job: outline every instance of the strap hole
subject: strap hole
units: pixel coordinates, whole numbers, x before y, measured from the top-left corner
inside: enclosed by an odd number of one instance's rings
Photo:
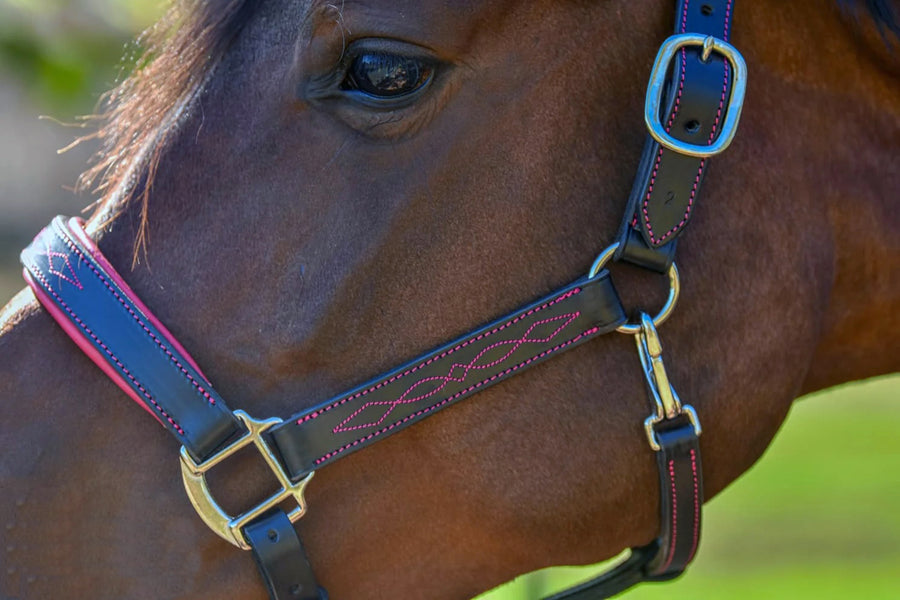
[[[298,584],[293,584],[289,589],[289,593],[293,596],[300,596],[303,590],[303,589],[302,585]]]
[[[684,128],[687,133],[692,135],[698,133],[700,129],[701,125],[699,121],[695,119],[692,119],[685,123]]]
[[[709,4],[703,4],[700,10],[702,15],[707,16],[711,16],[714,12],[714,11],[713,7]]]
[[[267,533],[267,536],[270,541],[274,543],[278,542],[279,538],[279,536],[278,532],[274,529],[269,529]]]

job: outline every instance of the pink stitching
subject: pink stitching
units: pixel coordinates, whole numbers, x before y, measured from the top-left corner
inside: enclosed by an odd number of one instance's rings
[[[688,563],[692,560],[698,546],[699,536],[700,514],[699,485],[695,451],[691,448],[690,453],[693,478],[694,510],[693,539],[692,545],[687,561]]]
[[[667,560],[660,570],[661,573],[666,571],[671,564],[674,557],[677,537],[677,495],[675,481],[674,460],[669,460],[668,467],[671,487],[672,503],[672,514],[671,537]]]
[[[561,296],[532,309],[525,313],[487,332],[481,334],[451,349],[433,357],[404,372],[394,376],[367,389],[337,401],[330,405],[312,413],[306,415],[296,421],[298,425],[314,419],[331,410],[348,402],[364,396],[382,387],[400,379],[421,369],[436,361],[444,358],[473,343],[509,327],[523,319],[531,315],[554,305],[581,292],[581,288],[575,288]]]
[[[142,394],[166,419],[175,429],[175,430],[184,437],[185,433],[181,427],[157,402],[151,395],[112,352],[74,312],[62,299],[43,276],[38,269],[32,269],[32,275],[38,278],[47,290],[69,315],[74,322],[97,344],[101,347],[108,356],[113,360],[120,370],[134,385]]]
[[[726,12],[724,26],[723,36],[723,40],[727,42],[729,39],[729,33],[730,13],[732,4],[732,0],[729,0],[726,6]]]
[[[199,393],[212,405],[216,405],[216,400],[199,384],[170,350],[153,332],[143,321],[140,317],[107,280],[105,276],[85,256],[73,241],[65,233],[61,234],[57,233],[67,245],[88,267],[99,279],[103,284],[149,336],[177,367]]]
[[[659,238],[655,238],[650,221],[648,206],[664,149],[660,147],[648,191],[642,206],[642,210],[650,239],[652,243],[656,244],[671,236],[685,225],[692,211],[692,207],[703,171],[707,163],[705,158],[701,160],[692,188],[690,196],[682,220]],[[715,136],[722,113],[727,92],[728,79],[730,70],[727,59],[723,59],[724,67],[723,89],[716,117],[708,141],[710,145]],[[678,108],[685,75],[684,71],[685,59],[684,49],[682,47],[682,72],[678,95],[673,112],[666,129],[668,133]],[[724,41],[728,41],[729,31],[730,15],[732,0],[728,1],[726,8],[723,36]],[[685,32],[688,0],[686,0],[682,20],[682,27],[681,34]]]
[[[53,251],[50,246],[49,242],[45,241],[46,250],[43,254],[48,260],[48,272],[71,284],[81,291],[83,291],[83,287],[69,260],[69,255],[59,252]],[[53,257],[62,258],[66,267],[71,275],[71,279],[61,271],[54,269]]]
[[[583,332],[570,340],[539,354],[471,386],[451,396],[436,404],[411,414],[396,422],[380,430],[371,433],[322,456],[315,460],[315,464],[318,465],[342,453],[351,448],[391,430],[409,421],[438,408],[482,386],[514,372],[522,367],[575,343],[584,337],[591,335],[599,331],[599,327],[594,327]]]
[[[723,59],[724,69],[724,76],[722,92],[719,105],[717,110],[717,114],[708,139],[708,143],[711,144],[715,136],[722,113],[727,92],[728,78],[730,68],[727,59]]]
[[[650,238],[652,243],[658,243],[673,232],[670,232],[657,240],[654,236],[650,222],[648,207],[649,201],[652,194],[658,172],[665,149],[661,146],[659,148],[645,199],[642,205],[642,210]],[[679,87],[672,112],[666,126],[666,133],[670,131],[680,107],[680,100],[682,96],[686,74],[686,53],[684,47],[681,50],[681,69]],[[689,2],[685,1],[682,23],[682,34],[686,27],[687,9]]]
[[[546,344],[550,342],[581,315],[580,311],[552,317],[533,323],[520,338],[500,341],[493,344],[483,349],[467,364],[453,363],[446,376],[436,376],[423,378],[412,385],[400,396],[393,400],[385,401],[371,401],[366,403],[341,422],[333,429],[333,433],[345,432],[379,426],[383,421],[389,417],[396,407],[402,404],[413,404],[437,394],[451,382],[463,383],[471,371],[487,369],[500,364],[506,360],[522,346],[526,343]],[[381,418],[374,422],[349,427],[345,426],[371,406],[389,406]],[[564,320],[566,321],[549,335],[539,339],[529,339],[528,337],[535,329],[544,324]],[[480,358],[495,348],[509,344],[513,347],[500,358],[483,365],[476,364]],[[440,385],[428,392],[411,398],[407,396],[417,388],[432,381],[441,381]],[[458,366],[464,371],[459,378],[452,375]]]

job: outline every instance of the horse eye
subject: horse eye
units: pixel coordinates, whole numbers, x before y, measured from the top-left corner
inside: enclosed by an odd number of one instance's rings
[[[376,99],[389,100],[409,95],[425,87],[432,79],[433,67],[421,59],[381,52],[359,54],[352,60],[341,87],[345,90],[361,92]]]

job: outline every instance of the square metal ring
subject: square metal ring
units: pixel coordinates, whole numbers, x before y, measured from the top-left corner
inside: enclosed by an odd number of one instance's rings
[[[650,134],[661,146],[678,153],[699,158],[706,158],[723,152],[731,143],[736,132],[746,92],[747,72],[746,64],[740,52],[732,45],[718,38],[691,33],[673,35],[666,39],[660,48],[654,63],[646,95],[644,119]],[[667,73],[677,51],[686,46],[695,46],[703,48],[703,57],[708,57],[712,51],[724,56],[732,67],[731,92],[722,126],[717,138],[709,145],[690,144],[676,139],[667,132],[661,120],[660,112]]]
[[[307,506],[304,495],[305,488],[314,474],[310,473],[297,483],[292,482],[263,436],[268,429],[281,423],[281,419],[275,418],[256,420],[243,411],[237,409],[234,414],[246,428],[246,433],[201,464],[196,463],[183,446],[181,452],[181,468],[185,489],[191,503],[203,521],[221,538],[245,550],[251,548],[243,532],[244,526],[292,496],[297,505],[287,515],[291,523],[295,522],[305,514]],[[237,516],[232,516],[225,512],[211,494],[206,479],[206,472],[244,448],[254,444],[280,485],[280,489],[261,503]]]

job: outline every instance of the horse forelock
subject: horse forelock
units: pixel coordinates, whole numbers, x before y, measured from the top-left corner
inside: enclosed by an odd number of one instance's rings
[[[147,203],[158,163],[170,134],[189,111],[190,106],[204,86],[218,61],[257,5],[260,0],[208,0],[199,3],[186,0],[173,0],[163,17],[138,38],[137,43],[143,53],[129,76],[104,96],[102,113],[95,117],[99,123],[98,130],[82,139],[99,139],[101,147],[88,170],[78,178],[78,190],[89,189],[99,196],[92,216],[101,226],[116,217],[130,201],[139,201],[142,205],[142,221],[135,244],[135,260],[145,241],[144,234],[147,216]]]

